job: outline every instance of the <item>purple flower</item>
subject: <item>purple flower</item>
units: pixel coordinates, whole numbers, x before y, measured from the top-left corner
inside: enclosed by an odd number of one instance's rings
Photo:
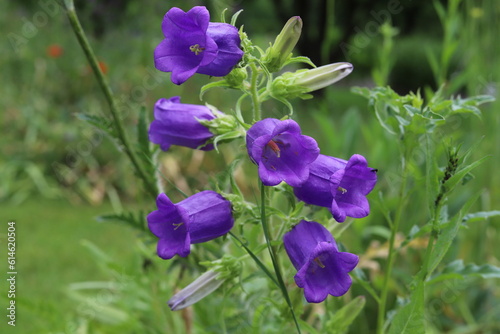
[[[361,218],[367,216],[370,211],[369,203],[366,196],[375,186],[377,180],[376,169],[368,168],[366,159],[362,155],[355,154],[347,161],[329,156],[321,155],[310,165],[310,175],[306,182],[299,187],[294,188],[294,193],[298,199],[306,203],[325,207],[329,208],[334,218],[338,222],[344,222],[347,216],[355,218]]]
[[[159,145],[163,151],[167,151],[171,145],[178,145],[197,149],[199,146],[201,150],[211,150],[214,148],[213,144],[206,144],[214,135],[208,128],[199,123],[199,120],[211,120],[217,118],[208,107],[200,105],[184,104],[180,102],[180,97],[176,96],[169,99],[159,99],[156,103],[154,109],[154,115],[155,119],[151,124],[149,130],[149,140],[154,143]]]
[[[309,165],[316,159],[319,154],[319,149],[315,140],[309,136],[301,135],[301,131],[299,126],[294,120],[289,120],[281,121],[277,119],[268,118],[257,122],[247,131],[246,142],[248,153],[252,161],[258,165],[258,173],[263,183],[268,186],[273,186],[278,184],[283,181],[292,186],[299,186],[306,181],[309,175]]]
[[[157,252],[159,256],[164,259],[169,259],[177,254],[182,257],[187,256],[190,252],[190,244],[201,243],[214,239],[225,234],[233,227],[234,221],[232,215],[231,203],[219,194],[213,191],[202,191],[185,199],[177,204],[173,204],[169,198],[163,193],[157,197],[157,204],[158,210],[153,211],[147,216],[148,226],[151,232],[159,238],[157,246]]]
[[[240,48],[240,40],[238,29],[230,24],[222,23],[209,23],[210,15],[206,7],[197,6],[186,12],[176,7],[171,8],[165,15],[162,24],[162,28],[165,38],[156,48],[154,52],[155,68],[165,72],[172,72],[171,79],[173,83],[180,85],[196,73],[219,77],[227,75],[243,56],[243,52]]]
[[[298,225],[284,235],[284,245],[287,253],[293,265],[298,271],[294,278],[296,283],[300,288],[304,288],[304,292],[306,300],[311,303],[318,303],[324,301],[329,294],[333,296],[342,296],[348,291],[352,283],[352,281],[348,273],[354,269],[359,260],[358,256],[350,253],[338,251],[335,240],[329,231],[319,223],[306,221],[302,220]]]

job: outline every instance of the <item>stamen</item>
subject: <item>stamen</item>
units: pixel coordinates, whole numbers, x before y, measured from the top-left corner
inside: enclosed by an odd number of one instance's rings
[[[347,189],[343,188],[339,186],[338,189],[343,194],[347,193]]]
[[[194,44],[196,45],[193,45],[189,47],[190,51],[195,53],[195,55],[198,55],[206,49],[204,47],[200,47],[199,44]]]
[[[318,264],[319,267],[324,268],[325,268],[325,266],[321,261],[319,258],[320,257],[316,257],[313,261],[317,264]]]
[[[270,140],[267,144],[277,156],[279,159],[280,157],[280,149],[276,142],[272,140]]]
[[[174,229],[174,231],[178,229],[178,228],[185,223],[182,222],[180,223],[173,223],[173,226],[175,226]]]

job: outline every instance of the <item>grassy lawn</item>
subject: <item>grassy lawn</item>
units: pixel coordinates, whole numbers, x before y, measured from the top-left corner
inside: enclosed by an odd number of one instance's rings
[[[63,200],[32,199],[19,206],[13,207],[0,207],[2,227],[0,234],[0,244],[5,245],[8,221],[16,221],[16,258],[17,280],[16,285],[17,319],[15,328],[9,327],[3,319],[0,326],[2,333],[42,333],[40,328],[46,328],[48,332],[64,331],[65,322],[69,321],[70,311],[76,309],[73,301],[68,298],[64,291],[70,283],[85,281],[95,281],[108,279],[99,270],[90,253],[82,244],[83,240],[89,240],[113,258],[120,258],[120,263],[127,263],[127,259],[132,260],[134,238],[134,232],[130,229],[110,223],[100,223],[94,218],[101,214],[112,212],[111,206],[106,204],[97,207],[85,206],[73,206]],[[2,271],[6,272],[6,247],[2,246],[0,257]],[[5,296],[7,289],[6,280],[1,280],[2,307],[6,302]]]

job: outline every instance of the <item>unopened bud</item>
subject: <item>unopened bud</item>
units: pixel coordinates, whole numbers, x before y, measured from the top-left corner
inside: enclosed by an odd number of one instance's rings
[[[353,65],[346,62],[339,63],[334,63],[316,68],[304,70],[299,70],[293,73],[289,72],[285,73],[274,80],[272,84],[271,91],[272,96],[283,98],[292,98],[299,97],[304,99],[311,97],[307,93],[324,88],[342,79],[351,73],[353,69]]]
[[[225,280],[217,280],[221,273],[210,270],[203,274],[194,281],[172,297],[168,302],[168,306],[170,307],[172,311],[175,311],[183,309],[197,302],[211,293],[217,289]]]
[[[291,56],[291,54],[299,39],[301,34],[303,24],[301,19],[299,16],[295,16],[289,19],[278,36],[277,36],[273,45],[267,49],[263,61],[270,72],[277,72],[284,66]]]
[[[197,302],[211,293],[221,286],[227,280],[237,277],[241,272],[241,265],[238,259],[228,255],[224,255],[221,259],[213,261],[202,262],[201,264],[210,268],[210,269],[199,277],[194,281],[172,297],[168,302],[168,304],[172,311],[175,311],[183,309]]]

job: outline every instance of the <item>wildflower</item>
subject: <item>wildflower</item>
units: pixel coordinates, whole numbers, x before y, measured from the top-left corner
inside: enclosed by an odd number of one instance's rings
[[[335,240],[329,231],[323,226],[316,222],[302,220],[298,225],[284,235],[284,246],[289,257],[293,265],[298,271],[294,278],[296,283],[300,288],[304,288],[304,293],[306,300],[310,303],[318,303],[324,301],[329,294],[333,296],[342,296],[348,291],[352,283],[352,281],[348,273],[355,268],[359,260],[357,255],[345,252],[339,252]]]
[[[213,191],[202,191],[185,199],[177,204],[173,204],[166,194],[161,193],[157,198],[157,205],[158,209],[147,215],[148,226],[151,232],[159,238],[157,246],[157,252],[159,256],[164,259],[170,259],[177,254],[182,257],[187,256],[190,252],[190,244],[202,243],[216,238],[225,234],[233,227],[234,221],[232,215],[231,203],[219,194]]]
[[[348,161],[330,156],[321,155],[309,166],[310,170],[310,175],[306,182],[299,187],[294,188],[294,193],[298,199],[306,203],[325,207],[329,208],[334,218],[338,222],[344,222],[347,216],[355,218],[361,218],[367,216],[370,211],[369,203],[365,196],[375,187],[377,179],[376,170],[368,167],[366,159],[362,155],[355,154]]]
[[[334,63],[311,69],[304,69],[293,72],[287,72],[278,77],[272,82],[271,89],[271,95],[276,98],[284,98],[289,99],[297,97],[304,99],[312,97],[309,93],[326,87],[342,79],[351,73],[353,69],[352,64],[345,62]]]
[[[152,143],[159,144],[163,151],[167,151],[171,145],[177,145],[189,147],[195,149],[200,147],[201,150],[211,150],[215,147],[211,144],[206,143],[213,137],[213,133],[206,127],[199,122],[202,121],[209,121],[217,118],[208,107],[202,105],[184,104],[180,102],[180,97],[176,96],[169,99],[162,98],[157,101],[154,107],[154,115],[155,119],[151,124],[149,130],[149,139]]]
[[[175,7],[171,8],[165,15],[162,24],[162,28],[165,38],[156,48],[154,52],[155,68],[165,72],[172,72],[171,79],[173,83],[180,85],[196,73],[219,77],[227,75],[243,56],[243,52],[240,48],[240,38],[237,28],[229,24],[223,23],[209,23],[210,15],[206,7],[196,6],[187,12]]]
[[[54,58],[58,58],[61,56],[62,56],[64,50],[63,49],[60,45],[56,44],[52,44],[48,46],[46,52],[49,57]]]
[[[295,16],[289,19],[278,36],[277,36],[273,45],[267,49],[265,56],[263,61],[270,72],[275,72],[280,70],[287,62],[291,58],[291,54],[300,37],[303,25],[302,19],[298,16]]]
[[[257,122],[247,131],[246,142],[248,153],[252,161],[258,165],[258,173],[263,183],[268,186],[273,186],[278,184],[283,181],[294,187],[299,186],[306,181],[309,175],[309,164],[315,160],[319,154],[319,149],[315,140],[309,136],[301,135],[301,131],[299,126],[294,120],[287,120],[281,121],[277,119],[268,118]]]

